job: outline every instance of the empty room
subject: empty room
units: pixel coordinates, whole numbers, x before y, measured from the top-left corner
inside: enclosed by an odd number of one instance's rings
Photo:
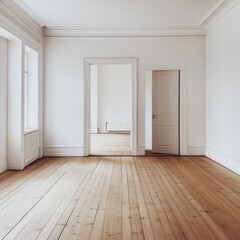
[[[9,240],[55,240],[60,239],[101,240],[105,239],[120,240],[136,239],[149,240],[196,240],[227,240],[240,239],[240,114],[239,110],[240,94],[240,53],[240,0],[139,0],[123,1],[93,0],[89,1],[71,0],[0,0],[0,239]]]

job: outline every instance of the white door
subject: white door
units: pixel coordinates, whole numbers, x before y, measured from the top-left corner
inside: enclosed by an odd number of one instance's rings
[[[179,154],[179,71],[175,70],[160,70],[158,71],[153,71],[153,82],[152,89],[153,87],[152,104],[152,135],[153,145],[152,152],[156,153]]]

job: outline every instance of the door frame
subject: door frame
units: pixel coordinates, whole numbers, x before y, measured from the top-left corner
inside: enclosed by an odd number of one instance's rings
[[[188,124],[187,119],[188,121],[188,90],[187,85],[188,87],[187,81],[188,83],[187,72],[187,66],[179,65],[172,65],[170,66],[154,66],[146,67],[145,70],[157,71],[168,70],[174,70],[179,71],[179,122],[179,151],[180,155],[187,155],[187,144],[188,128]]]
[[[90,139],[91,129],[90,130],[91,122],[91,108],[90,110],[91,104],[90,105],[91,97],[91,75],[90,77],[91,65],[94,64],[121,65],[128,64],[132,66],[132,70],[131,93],[132,91],[131,98],[132,102],[131,113],[131,137],[132,155],[137,155],[137,58],[84,58],[83,61],[83,156],[89,156],[90,152],[91,142],[90,144],[91,137]]]
[[[159,126],[160,122],[152,119],[152,153],[159,153],[179,155],[180,153],[180,142],[179,137],[180,139],[179,118],[179,102],[180,104],[179,97],[180,89],[179,85],[180,83],[179,78],[180,80],[180,74],[179,70],[153,70],[152,73],[152,114],[157,114],[156,116],[162,116],[161,110],[159,113],[158,105],[163,104],[167,106],[165,102],[166,99],[159,102],[158,98],[165,90],[158,85],[161,83],[162,78],[166,79],[166,83],[172,81],[173,85],[171,85],[171,89],[175,92],[172,96],[170,101],[172,100],[174,104],[174,112],[171,113],[174,120],[173,123],[174,127],[173,136],[173,146],[166,146],[164,151],[164,144],[160,146],[158,142],[159,138],[162,139],[163,136],[159,135],[158,131],[156,129],[157,126]],[[174,77],[172,80],[172,75]],[[164,91],[160,93],[163,89]],[[171,148],[172,150],[168,149]]]

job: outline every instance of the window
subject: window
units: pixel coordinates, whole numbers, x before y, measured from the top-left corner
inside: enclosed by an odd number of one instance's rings
[[[24,70],[24,127],[25,131],[34,130],[38,129],[38,53],[28,47],[25,47],[25,51]]]
[[[28,54],[29,53],[25,52],[24,71],[24,94],[25,92],[24,97],[24,128],[27,129],[28,127],[28,93],[27,95],[28,91]]]

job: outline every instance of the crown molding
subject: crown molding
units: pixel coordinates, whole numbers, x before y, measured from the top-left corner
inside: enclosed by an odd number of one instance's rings
[[[49,28],[45,27],[43,33],[45,37],[163,37],[186,36],[206,36],[204,28],[198,26],[188,27],[179,27],[163,28],[159,27],[151,28],[136,28],[138,27],[127,28],[113,27],[107,28],[101,28],[81,29],[76,27],[54,28],[53,27]]]
[[[11,24],[7,22],[8,21],[12,23],[24,32],[26,33],[38,42],[42,42],[43,38],[43,31],[41,26],[36,22],[20,7],[16,4],[14,0],[1,0],[0,3],[0,14],[7,19],[6,23],[5,25],[7,25],[11,26]]]
[[[44,26],[43,22],[40,19],[25,3],[21,0],[14,0],[18,5],[22,9],[36,22],[39,26]]]
[[[199,25],[203,27],[208,31],[212,29],[218,25],[220,23],[230,16],[240,8],[240,0],[219,0],[208,13],[200,20]]]
[[[219,0],[203,17],[199,22],[199,25],[204,26],[214,18],[229,1],[230,0]]]

